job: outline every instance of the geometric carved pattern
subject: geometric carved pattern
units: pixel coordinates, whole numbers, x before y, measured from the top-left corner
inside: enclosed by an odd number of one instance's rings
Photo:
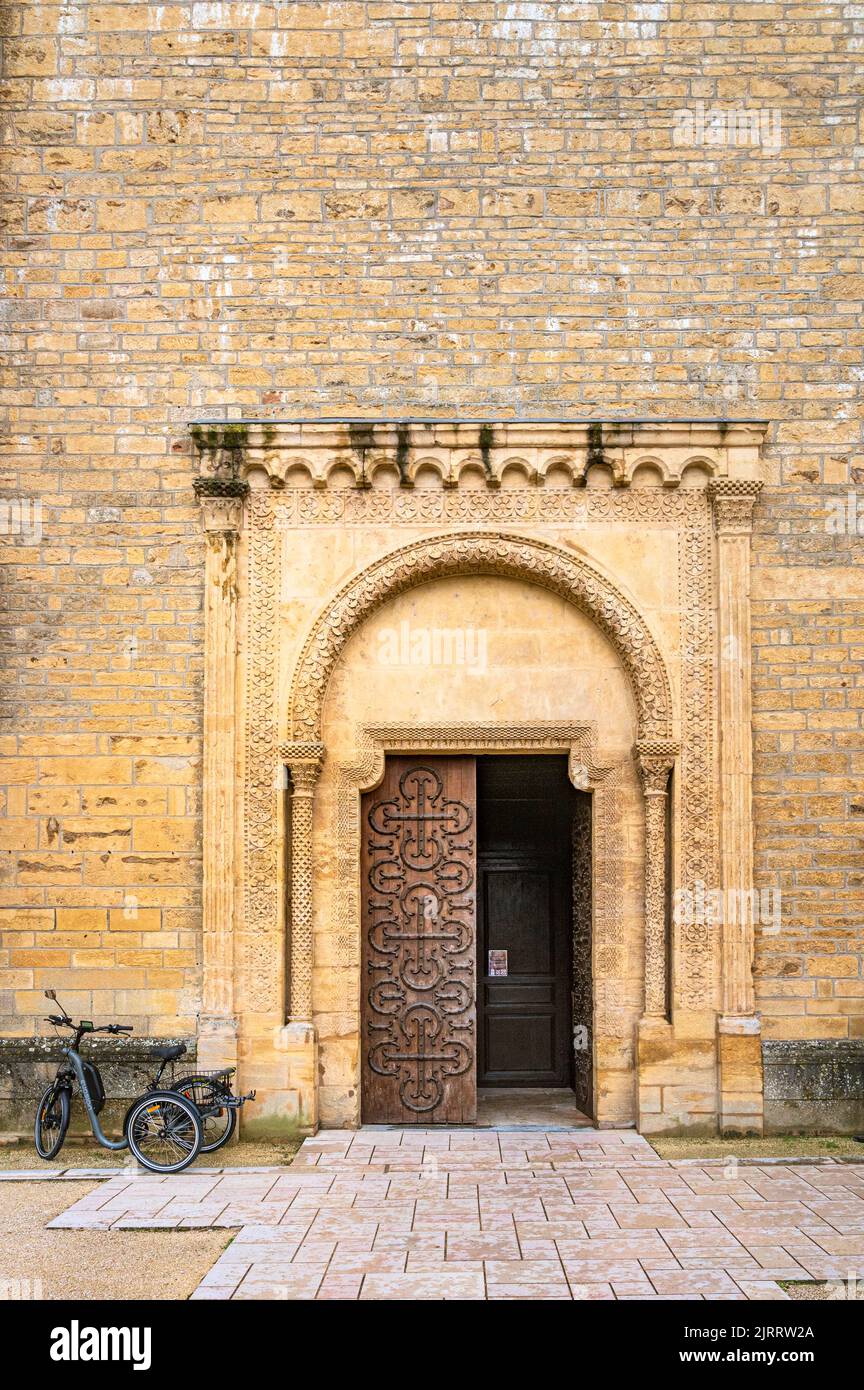
[[[528,537],[488,531],[451,533],[419,540],[386,555],[344,584],[314,623],[298,661],[290,696],[289,719],[293,739],[319,738],[322,704],[329,680],[344,644],[366,617],[388,599],[430,578],[472,574],[490,574],[521,578],[562,595],[593,620],[610,639],[629,675],[638,711],[640,737],[669,737],[671,732],[671,692],[664,662],[646,623],[632,603],[584,559],[548,543]]]
[[[679,883],[693,891],[696,884],[719,885],[717,782],[715,760],[715,670],[716,624],[714,616],[714,555],[709,502],[699,493],[702,510],[701,524],[686,525],[680,532],[679,599],[681,618],[681,689],[682,693],[680,783],[681,845]],[[676,967],[673,982],[677,1004],[692,1009],[715,1008],[719,981],[719,956],[713,928],[705,922],[672,925],[677,937],[672,946]]]
[[[455,526],[525,524],[560,527],[607,521],[623,524],[677,525],[698,524],[705,515],[705,493],[700,490],[552,490],[533,488],[517,488],[502,491],[458,490],[289,489],[275,498],[276,527],[281,530],[298,529],[319,525],[432,525]]]
[[[394,759],[388,762],[382,787],[364,797],[363,844],[364,940],[363,1119],[371,1123],[471,1122],[476,1109],[474,965],[475,849],[474,761],[470,758]]]
[[[593,882],[592,863],[592,806],[590,797],[583,795],[575,799],[572,828],[572,1017],[574,1028],[574,1088],[579,1109],[591,1117],[594,1112],[593,1082],[594,1016],[592,905]]]
[[[279,967],[284,944],[278,913],[276,762],[277,754],[276,663],[278,553],[272,505],[268,494],[253,492],[249,499],[248,552],[248,583],[251,600],[248,606],[244,831],[244,911],[242,954],[246,1007],[269,1012],[280,1007],[280,987],[284,973]]]

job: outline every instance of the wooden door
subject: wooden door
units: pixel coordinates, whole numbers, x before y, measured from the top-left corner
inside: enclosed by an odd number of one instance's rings
[[[362,798],[362,1118],[365,1123],[420,1124],[471,1124],[476,1118],[475,958],[476,821],[475,764],[473,757],[397,757],[387,758],[383,784]]]
[[[478,807],[480,842],[478,862],[479,1023],[478,1080],[479,1086],[568,1087],[572,1085],[571,966],[572,951],[570,790],[563,758],[482,758],[479,778]]]

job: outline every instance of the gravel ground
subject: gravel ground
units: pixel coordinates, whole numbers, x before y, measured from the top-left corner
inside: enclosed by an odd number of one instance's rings
[[[704,1158],[790,1158],[853,1157],[864,1161],[864,1145],[849,1136],[804,1136],[782,1135],[762,1138],[723,1138],[658,1137],[646,1136],[660,1157],[667,1159]]]
[[[138,1166],[128,1153],[108,1151],[95,1144],[71,1143],[67,1141],[55,1160],[45,1162],[39,1158],[32,1143],[0,1144],[0,1171],[20,1169],[38,1169],[101,1168],[121,1170],[130,1165],[138,1172]],[[202,1154],[188,1171],[194,1172],[196,1167],[228,1167],[274,1165],[282,1166],[290,1164],[301,1142],[286,1142],[239,1142],[230,1144],[213,1154]]]
[[[51,1182],[0,1182],[0,1297],[95,1300],[116,1299],[186,1300],[232,1238],[230,1231],[98,1231],[44,1230],[46,1223],[99,1184],[62,1180]]]
[[[785,1290],[793,1301],[825,1301],[832,1300],[839,1294],[839,1286],[826,1283],[801,1283],[793,1284],[780,1282]],[[850,1300],[864,1301],[864,1288],[856,1284],[855,1288],[848,1287],[843,1290],[844,1296]]]

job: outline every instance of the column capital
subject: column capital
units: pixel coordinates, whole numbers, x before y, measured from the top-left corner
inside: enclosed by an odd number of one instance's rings
[[[279,746],[280,759],[290,772],[295,795],[311,795],[319,779],[324,757],[324,744],[312,741],[294,741]]]
[[[242,529],[243,513],[243,503],[241,499],[233,497],[204,495],[200,497],[202,524],[206,534],[219,534],[235,539]]]
[[[716,478],[708,483],[707,490],[712,502],[716,534],[723,535],[750,534],[752,528],[753,509],[763,485],[762,481],[757,479]]]
[[[654,740],[639,740],[634,746],[634,755],[645,795],[665,795],[669,776],[681,747],[676,740]]]

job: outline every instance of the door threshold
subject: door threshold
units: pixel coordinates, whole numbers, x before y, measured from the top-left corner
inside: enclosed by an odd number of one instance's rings
[[[569,1088],[543,1087],[480,1087],[477,1094],[477,1127],[500,1129],[511,1128],[550,1131],[556,1130],[569,1131],[595,1128],[593,1120],[578,1108],[574,1091]]]
[[[468,1133],[559,1133],[563,1134],[586,1133],[599,1133],[597,1126],[590,1122],[578,1125],[510,1123],[488,1124],[484,1123],[462,1124],[451,1123],[438,1125],[432,1124],[423,1126],[392,1124],[362,1124],[357,1132],[399,1132],[404,1134],[415,1133],[427,1135],[453,1132]]]

